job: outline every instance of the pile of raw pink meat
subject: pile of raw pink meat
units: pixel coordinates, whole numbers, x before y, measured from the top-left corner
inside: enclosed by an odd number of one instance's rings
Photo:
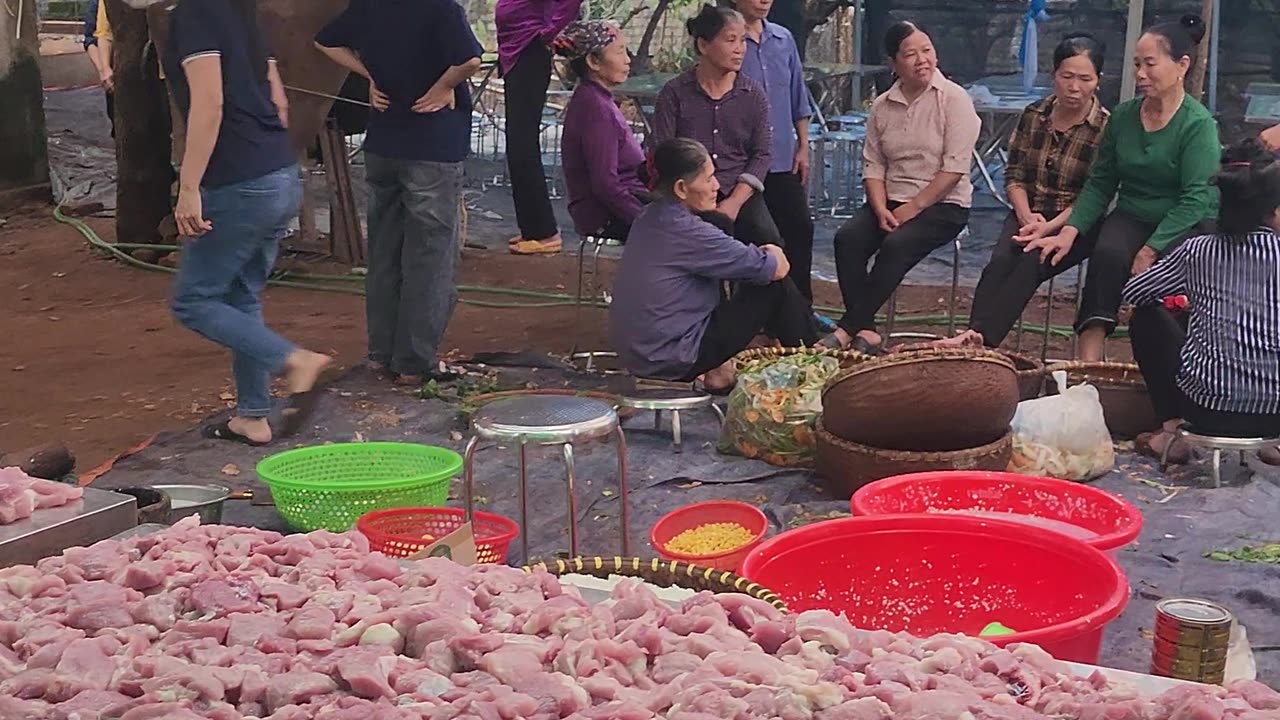
[[[245,717],[295,720],[533,719],[537,718],[719,720],[742,718],[842,720],[1029,720],[1048,717],[1081,720],[1276,720],[1280,715],[1280,694],[1255,681],[1227,688],[1184,687],[1149,700],[1100,676],[1077,678],[1033,645],[1003,651],[981,641],[952,635],[929,638],[856,630],[826,611],[786,615],[745,596],[700,594],[672,608],[643,586],[624,582],[606,602],[591,606],[551,576],[492,565],[468,569],[438,558],[405,566],[369,550],[362,535],[320,532],[287,536],[249,529],[196,525],[192,518],[161,534],[73,549],[38,564],[0,570],[0,718],[7,720],[238,720]]]
[[[76,486],[31,477],[17,467],[0,468],[0,525],[13,523],[32,516],[36,510],[61,506],[83,497],[83,490]]]

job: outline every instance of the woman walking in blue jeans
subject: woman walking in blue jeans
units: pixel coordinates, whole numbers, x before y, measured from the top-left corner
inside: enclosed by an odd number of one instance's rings
[[[169,37],[162,59],[172,94],[186,120],[187,133],[175,219],[185,242],[172,300],[173,314],[184,326],[231,350],[238,405],[233,419],[204,428],[205,437],[262,445],[272,441],[270,377],[279,372],[286,376],[290,397],[284,413],[281,434],[292,435],[300,429],[314,406],[318,377],[331,360],[326,356],[298,348],[264,326],[260,297],[276,258],[278,244],[299,207],[302,193],[297,163],[287,133],[287,103],[274,58],[269,56],[257,24],[255,0],[181,0],[172,12]],[[136,8],[154,4],[148,0],[129,0]]]

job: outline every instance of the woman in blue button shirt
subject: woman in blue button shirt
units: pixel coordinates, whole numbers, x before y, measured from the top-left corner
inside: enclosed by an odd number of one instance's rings
[[[302,192],[298,166],[287,133],[287,104],[280,76],[256,22],[256,3],[251,0],[181,0],[171,14],[168,43],[161,56],[171,93],[187,124],[175,221],[185,241],[171,306],[180,324],[231,350],[238,405],[231,420],[203,428],[205,437],[262,445],[272,441],[270,375],[284,372],[291,395],[280,433],[287,436],[300,430],[314,406],[319,376],[332,359],[324,355],[297,348],[264,325],[260,297],[275,261],[278,245],[300,206]],[[136,9],[154,4],[154,0],[129,0]]]
[[[812,301],[811,273],[814,226],[810,213],[806,184],[810,166],[809,121],[812,113],[804,77],[803,63],[792,34],[784,27],[766,20],[774,0],[735,0],[734,6],[746,21],[746,51],[741,72],[763,87],[768,98],[770,123],[773,129],[769,172],[764,181],[764,201],[785,243],[784,248],[791,267],[790,277],[806,298]]]

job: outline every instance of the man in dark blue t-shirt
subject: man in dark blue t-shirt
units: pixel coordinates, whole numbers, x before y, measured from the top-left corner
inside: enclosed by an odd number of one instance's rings
[[[370,366],[377,372],[391,372],[404,384],[419,384],[425,379],[440,379],[449,373],[436,354],[458,297],[454,280],[460,257],[458,219],[463,171],[461,164],[470,151],[471,100],[466,80],[478,70],[482,51],[460,7],[452,0],[352,0],[346,11],[316,35],[316,46],[335,62],[369,79],[371,107],[364,148],[369,195],[369,254],[366,300]]]

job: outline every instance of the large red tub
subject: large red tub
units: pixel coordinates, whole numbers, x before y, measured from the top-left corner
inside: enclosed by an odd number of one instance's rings
[[[910,513],[957,513],[1020,522],[1069,535],[1105,552],[1115,553],[1136,539],[1142,527],[1143,517],[1139,509],[1122,498],[1097,488],[1059,479],[1034,477],[1011,473],[978,471],[944,471],[903,475],[876,481],[858,490],[851,498],[851,513],[860,516],[887,515]]]
[[[1129,587],[1122,569],[1099,549],[1046,530],[1012,522],[959,515],[919,514],[838,519],[809,525],[776,536],[754,549],[743,562],[742,575],[778,593],[793,611],[825,609],[844,614],[857,628],[907,631],[920,637],[945,632],[976,636],[993,621],[1015,630],[1015,634],[985,638],[999,646],[1022,642],[1035,643],[1059,659],[1097,664],[1105,624],[1119,616],[1129,600]]]

